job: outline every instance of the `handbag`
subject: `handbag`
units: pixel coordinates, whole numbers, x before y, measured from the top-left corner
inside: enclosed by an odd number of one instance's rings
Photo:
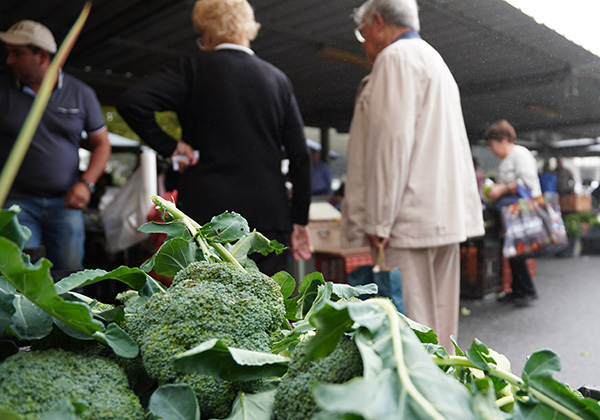
[[[376,296],[389,298],[400,313],[404,313],[404,309],[402,296],[401,273],[399,269],[391,269],[385,265],[385,253],[382,245],[378,249],[376,264],[372,265],[360,266],[348,274],[348,281],[351,286],[365,285],[372,283],[376,284],[378,289]]]
[[[533,198],[528,188],[524,188],[517,184],[517,199],[512,203],[501,207],[501,216],[504,228],[503,256],[508,259],[518,257],[529,258],[556,252],[568,245],[566,230],[561,214],[557,198],[541,196]]]

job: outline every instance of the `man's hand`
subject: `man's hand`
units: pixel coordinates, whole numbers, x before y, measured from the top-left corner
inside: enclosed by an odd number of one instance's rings
[[[379,248],[380,246],[385,248],[388,244],[390,242],[390,238],[389,237],[385,238],[370,234],[366,234],[370,244],[375,248]]]
[[[199,160],[198,156],[194,153],[194,149],[188,144],[183,141],[178,141],[177,145],[175,150],[171,156],[171,159],[176,156],[184,156],[188,159],[178,159],[178,172],[182,173],[186,171],[188,168],[197,164]]]
[[[68,191],[66,197],[64,205],[67,208],[77,209],[80,210],[86,207],[89,202],[91,197],[91,193],[89,189],[85,183],[79,181],[71,187]]]
[[[293,224],[293,231],[290,238],[291,248],[292,255],[295,261],[300,261],[300,259],[309,260],[314,250],[310,240],[309,230],[307,226],[297,224]]]

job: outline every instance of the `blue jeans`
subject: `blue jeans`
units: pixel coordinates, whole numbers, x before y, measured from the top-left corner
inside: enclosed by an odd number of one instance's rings
[[[29,228],[32,234],[24,248],[36,248],[42,245],[45,247],[46,256],[53,264],[52,271],[56,272],[60,271],[66,274],[82,269],[84,252],[85,228],[82,211],[64,207],[64,197],[48,198],[29,198],[6,199],[5,209],[16,203],[22,210],[17,216],[19,223]]]

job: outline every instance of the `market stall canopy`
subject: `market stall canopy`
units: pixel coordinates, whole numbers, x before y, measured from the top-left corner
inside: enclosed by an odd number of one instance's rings
[[[477,141],[488,124],[500,118],[506,118],[514,124],[521,136],[541,145],[558,139],[587,137],[596,138],[600,133],[600,59],[501,0],[420,0],[422,36],[438,50],[448,63],[461,89],[465,120],[471,141]],[[359,82],[369,71],[361,49],[353,36],[354,23],[350,15],[364,0],[251,0],[262,28],[252,47],[259,56],[281,68],[292,80],[306,125],[320,127],[334,127],[341,131],[348,130],[356,88]],[[197,46],[190,18],[194,0],[95,0],[89,19],[65,69],[93,86],[104,104],[112,104],[125,88],[179,55],[194,52]],[[0,28],[5,29],[18,20],[26,18],[42,21],[52,29],[60,42],[83,6],[82,0],[1,0],[0,5]]]

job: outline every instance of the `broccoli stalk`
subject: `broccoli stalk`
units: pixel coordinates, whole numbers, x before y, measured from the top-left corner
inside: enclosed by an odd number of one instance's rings
[[[176,207],[174,203],[168,201],[159,196],[154,195],[150,198],[161,210],[166,212],[175,219],[179,219],[183,222],[206,256],[210,258],[211,253],[207,247],[207,243],[201,235],[201,228],[203,227]],[[212,242],[209,244],[212,246],[223,261],[232,263],[239,269],[245,272],[247,272],[232,254],[220,243]]]
[[[509,384],[519,389],[525,390],[541,402],[547,405],[561,414],[570,419],[578,419],[581,417],[573,416],[572,410],[563,406],[544,393],[532,387],[528,387],[526,382],[521,378],[510,372],[497,367],[491,364],[488,364],[486,372],[489,376],[504,380]],[[442,359],[432,356],[432,359],[441,367],[447,367],[451,366],[460,367],[467,367],[473,369],[480,368],[470,361],[465,357],[461,356],[452,356]],[[515,394],[502,397],[496,402],[497,406],[501,407],[506,404],[514,402],[514,397],[519,394]],[[526,399],[529,397],[523,397]]]

